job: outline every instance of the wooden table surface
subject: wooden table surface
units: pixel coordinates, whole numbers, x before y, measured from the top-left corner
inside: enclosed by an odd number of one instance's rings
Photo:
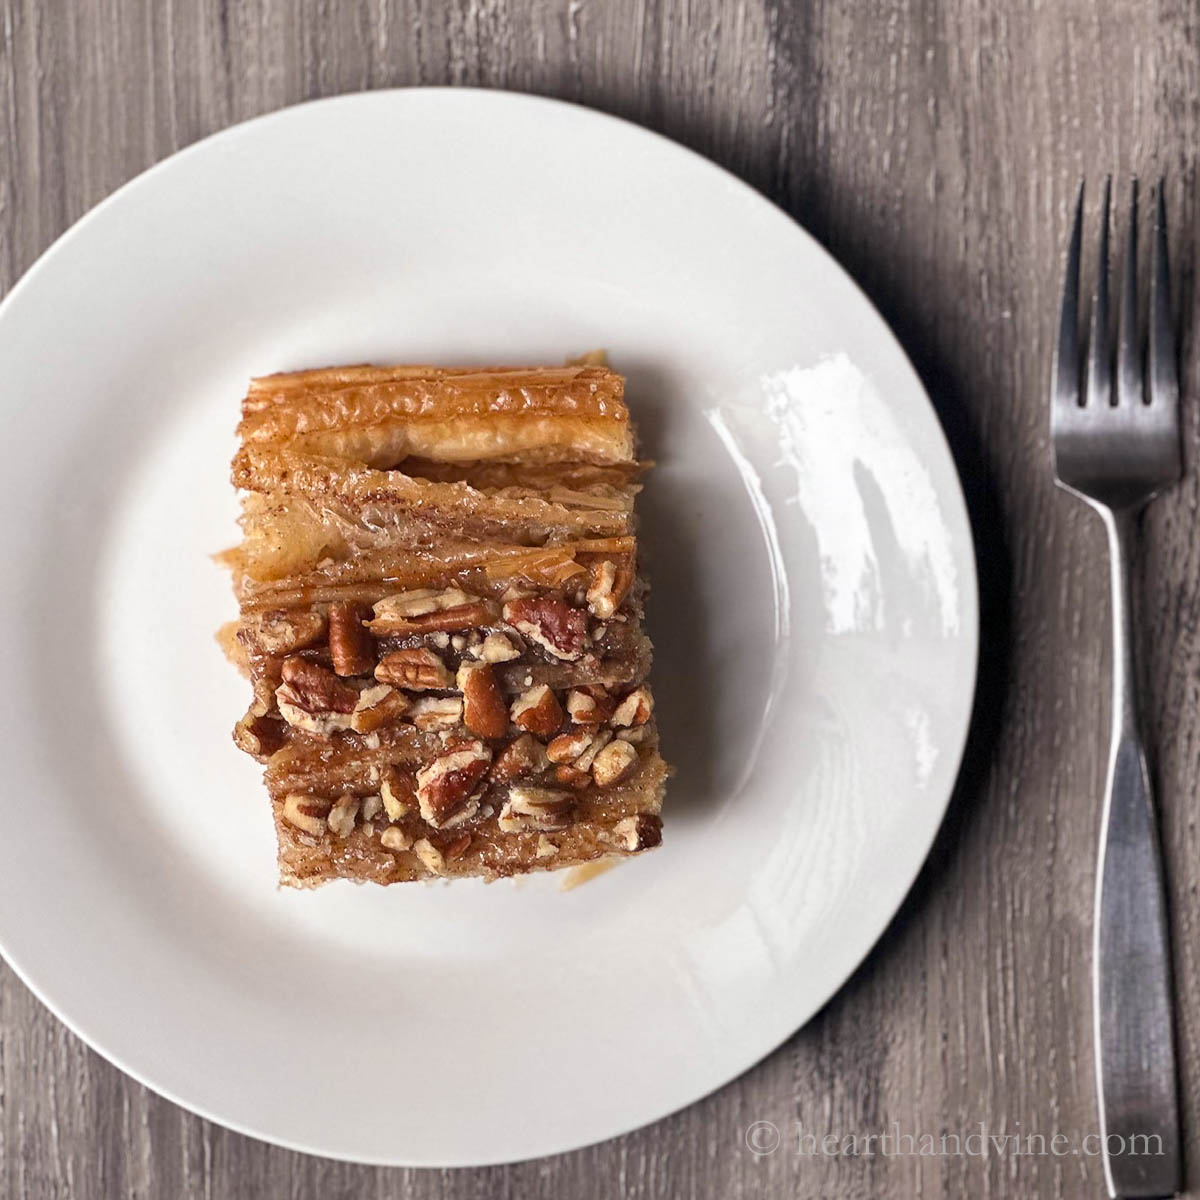
[[[983,601],[981,681],[973,736],[950,814],[917,886],[875,951],[822,1013],[771,1057],[719,1092],[659,1124],[589,1150],[512,1167],[464,1171],[377,1170],[330,1162],[266,1146],[197,1119],[131,1081],[69,1034],[6,968],[0,968],[0,1195],[7,1197],[624,1197],[1102,1196],[1101,1160],[1084,1154],[798,1154],[794,1122],[818,1134],[916,1133],[1063,1134],[1074,1144],[1095,1127],[1087,954],[1108,691],[1106,560],[1100,525],[1051,486],[1044,390],[1068,212],[1080,174],[1165,175],[1184,327],[1193,307],[1196,153],[1200,122],[1200,10],[1194,2],[1098,3],[1094,0],[783,2],[768,0],[310,0],[0,0],[0,290],[6,290],[70,224],[132,176],[211,131],[300,100],[352,90],[411,84],[474,84],[567,97],[660,130],[734,171],[792,213],[850,270],[898,333],[929,389],[956,453],[975,523]],[[1194,1190],[1200,1197],[1200,837],[1195,796],[1200,755],[1200,540],[1193,531],[1199,493],[1195,471],[1148,513],[1139,585],[1144,681],[1173,905],[1184,1121]],[[1187,454],[1197,444],[1197,368],[1191,338],[1184,340]],[[753,1121],[778,1125],[785,1141],[774,1154],[754,1156],[743,1142]]]

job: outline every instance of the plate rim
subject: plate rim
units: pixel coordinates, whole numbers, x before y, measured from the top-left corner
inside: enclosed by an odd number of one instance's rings
[[[881,920],[874,923],[863,950],[844,973],[831,981],[805,1015],[785,1022],[785,1028],[758,1056],[723,1075],[704,1091],[596,1137],[567,1143],[531,1156],[523,1153],[502,1157],[423,1160],[415,1156],[353,1154],[320,1148],[223,1116],[155,1082],[84,1031],[83,1024],[60,1009],[5,944],[0,927],[0,955],[20,981],[53,1016],[100,1057],[144,1087],[197,1117],[258,1141],[329,1160],[369,1166],[432,1169],[502,1166],[570,1153],[626,1136],[694,1105],[760,1065],[823,1010],[870,957],[905,904],[929,857],[960,779],[975,712],[978,690],[980,627],[979,578],[974,532],[958,465],[939,413],[901,340],[852,274],[791,214],[737,174],[698,151],[638,122],[576,101],[514,89],[445,85],[419,85],[350,91],[288,104],[217,129],[170,153],[134,175],[78,217],[39,254],[0,300],[0,338],[8,311],[35,276],[85,232],[90,222],[148,180],[215,142],[237,139],[255,127],[310,109],[392,102],[411,96],[469,96],[486,102],[571,111],[573,115],[615,125],[658,142],[666,152],[680,154],[716,173],[751,205],[785,224],[838,273],[892,345],[927,406],[936,440],[950,468],[946,499],[953,499],[951,519],[961,525],[964,574],[958,597],[963,661],[964,699],[955,736],[957,744],[946,793],[936,806],[936,819],[920,855]]]

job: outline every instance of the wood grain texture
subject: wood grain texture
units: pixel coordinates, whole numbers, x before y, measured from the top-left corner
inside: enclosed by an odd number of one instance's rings
[[[1106,565],[1100,524],[1051,486],[1044,389],[1067,213],[1080,174],[1166,174],[1180,312],[1191,318],[1200,106],[1200,11],[1195,4],[1032,0],[865,0],[852,4],[774,0],[245,0],[0,0],[0,289],[5,290],[70,223],[140,170],[226,124],[316,96],[379,86],[455,83],[526,90],[577,100],[657,129],[729,167],[791,212],[849,268],[898,333],[932,394],[959,461],[976,528],[985,614],[979,709],[958,792],[929,864],[880,946],[827,1008],[778,1052],[719,1093],[648,1129],[582,1152],[508,1168],[450,1172],[378,1170],[318,1160],[260,1144],[194,1118],[124,1077],[66,1032],[6,969],[0,969],[0,1194],[7,1197],[489,1197],[962,1197],[1101,1196],[1100,1159],[1083,1155],[797,1155],[794,1122],[816,1134],[918,1133],[1082,1135],[1095,1128],[1088,991],[1088,945],[1108,690]],[[1172,894],[1184,1116],[1193,1192],[1200,1197],[1200,834],[1195,797],[1200,783],[1200,483],[1194,470],[1200,369],[1190,336],[1184,346],[1188,478],[1147,515],[1140,579],[1144,675]],[[755,1157],[742,1142],[755,1120],[778,1124],[787,1140],[777,1153]]]

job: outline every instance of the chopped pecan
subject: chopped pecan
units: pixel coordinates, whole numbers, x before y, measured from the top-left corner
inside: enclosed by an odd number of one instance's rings
[[[378,794],[372,794],[363,798],[361,809],[361,816],[364,821],[369,821],[374,819],[381,811],[383,807],[382,797]]]
[[[590,569],[590,582],[586,594],[588,608],[595,617],[606,620],[614,615],[633,582],[633,570],[627,561],[601,560],[593,563]]]
[[[492,765],[490,776],[493,781],[501,783],[536,773],[544,769],[546,762],[546,752],[538,741],[529,733],[524,733],[515,739],[497,755]]]
[[[581,752],[570,765],[577,771],[585,773],[589,771],[596,756],[611,740],[613,736],[612,731],[605,729],[600,729],[590,736]]]
[[[390,685],[379,683],[365,685],[360,692],[355,708],[356,713],[366,711],[379,704],[395,691]]]
[[[412,839],[396,826],[390,826],[381,833],[380,842],[383,847],[394,852],[408,850],[412,845]]]
[[[618,727],[638,726],[646,724],[650,719],[653,709],[653,699],[648,688],[641,686],[632,691],[620,702],[611,718],[611,724]]]
[[[427,839],[423,838],[416,841],[413,848],[419,860],[431,874],[440,875],[444,873],[445,867],[445,860],[441,852]]]
[[[502,633],[491,633],[478,645],[470,648],[470,652],[484,662],[491,664],[506,662],[520,657],[521,651],[508,636]]]
[[[393,765],[389,765],[384,769],[380,783],[380,794],[383,805],[389,820],[398,821],[409,812],[416,799],[416,780],[412,774]]]
[[[511,707],[510,713],[512,722],[519,727],[540,737],[549,737],[555,734],[563,722],[562,708],[553,692],[547,684],[540,684],[528,689],[515,699]]]
[[[265,660],[263,673],[254,678],[252,703],[249,711],[256,716],[264,716],[270,714],[276,705],[276,691],[281,682],[279,671],[281,665],[278,661]]]
[[[610,718],[615,708],[615,702],[603,686],[592,685],[570,689],[566,698],[566,708],[572,722],[582,724],[603,724]]]
[[[550,839],[544,835],[539,835],[536,845],[535,857],[539,859],[555,856],[558,852],[558,846]]]
[[[655,847],[661,844],[661,818],[656,815],[645,813],[640,813],[617,822],[613,829],[616,840],[625,849],[631,852],[635,852]]]
[[[462,720],[463,702],[460,696],[449,697],[422,697],[413,702],[408,715],[416,727],[424,731],[452,728]]]
[[[521,633],[559,659],[573,661],[582,657],[588,634],[586,611],[568,604],[562,597],[542,596],[516,599],[507,602],[503,609],[504,619]]]
[[[233,737],[235,744],[245,752],[260,760],[264,760],[281,748],[284,742],[284,730],[278,721],[256,714],[250,711],[235,726]]]
[[[472,795],[483,779],[491,762],[491,752],[480,742],[468,742],[438,756],[416,773],[417,797],[422,817],[435,828],[447,828],[475,816],[478,806]]]
[[[499,828],[504,832],[518,832],[528,829],[551,831],[565,828],[570,824],[576,800],[568,793],[557,789],[521,786],[513,786],[498,818]]]
[[[442,852],[445,861],[452,861],[460,857],[470,846],[472,839],[470,834],[464,833],[445,846]]]
[[[389,685],[379,684],[363,690],[350,720],[350,728],[359,733],[369,734],[399,719],[409,709],[409,700]]]
[[[326,817],[331,807],[331,803],[328,799],[302,794],[291,794],[285,797],[283,804],[283,818],[294,827],[315,837],[321,837],[326,832]]]
[[[591,786],[592,781],[590,775],[585,771],[580,770],[571,764],[563,764],[556,767],[554,774],[556,781],[561,785],[576,790],[585,790]]]
[[[358,798],[350,794],[346,794],[336,801],[331,808],[327,818],[327,822],[330,832],[340,838],[345,838],[353,831],[360,805]]]
[[[453,686],[453,677],[444,663],[434,651],[425,646],[394,651],[384,656],[375,668],[375,678],[383,683],[413,691],[449,689]]]
[[[328,617],[330,653],[335,673],[340,676],[351,676],[369,673],[375,665],[375,643],[363,623],[370,615],[370,611],[366,606],[353,603],[340,602],[331,604]]]
[[[605,745],[595,756],[591,764],[592,775],[597,785],[601,787],[611,786],[628,776],[638,761],[638,751],[624,740],[614,740]]]
[[[588,750],[599,731],[598,726],[581,726],[554,738],[546,747],[547,758],[554,764],[573,763]]]
[[[282,663],[281,674],[283,682],[288,685],[291,691],[288,702],[310,713],[333,713],[348,714],[353,712],[359,697],[358,690],[340,679],[331,671],[317,663],[300,657],[290,657]]]
[[[509,727],[509,715],[508,706],[492,666],[480,663],[465,663],[458,669],[457,684],[463,695],[463,722],[469,730],[481,737],[495,739],[505,736]]]

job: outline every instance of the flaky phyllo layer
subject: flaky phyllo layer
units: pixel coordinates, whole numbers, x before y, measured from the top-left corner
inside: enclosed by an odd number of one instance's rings
[[[278,834],[281,881],[307,887],[340,877],[388,883],[433,876],[502,876],[639,852],[659,844],[665,779],[649,687],[650,646],[644,634],[633,507],[640,472],[621,377],[602,365],[548,368],[347,367],[254,379],[245,400],[232,481],[242,492],[243,542],[225,555],[242,613],[226,644],[253,681],[253,702],[233,733],[237,744],[264,764]]]

